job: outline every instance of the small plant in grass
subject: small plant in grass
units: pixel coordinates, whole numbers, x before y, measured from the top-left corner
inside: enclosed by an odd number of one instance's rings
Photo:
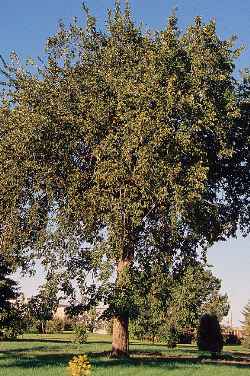
[[[163,332],[160,338],[160,339],[166,343],[167,347],[172,349],[176,347],[178,342],[178,333],[174,326],[167,327],[169,326],[163,326],[164,331]]]
[[[74,358],[69,362],[69,367],[70,375],[73,376],[86,376],[91,374],[91,365],[86,355],[79,355],[79,356],[72,357]]]
[[[87,328],[85,324],[83,323],[77,323],[74,328],[74,342],[82,344],[87,342],[88,333],[87,335]]]
[[[206,314],[201,317],[197,335],[197,344],[200,351],[207,351],[211,353],[212,357],[218,357],[222,350],[223,346],[223,338],[219,322],[215,315]]]

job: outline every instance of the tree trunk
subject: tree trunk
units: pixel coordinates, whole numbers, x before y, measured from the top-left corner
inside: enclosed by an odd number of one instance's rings
[[[128,356],[129,346],[129,337],[128,326],[129,320],[128,313],[121,312],[114,315],[113,320],[112,348],[112,355],[115,357]],[[126,283],[123,279],[123,273],[126,268],[128,268],[131,262],[131,258],[127,258],[119,261],[117,268],[117,275],[116,286],[122,287]]]
[[[45,334],[45,324],[43,320],[41,323],[41,334]]]
[[[114,317],[113,328],[112,350],[112,355],[116,357],[122,356],[126,356],[128,355],[129,347],[129,341],[128,324],[129,320],[127,319],[129,318],[124,315],[122,316],[118,316]]]

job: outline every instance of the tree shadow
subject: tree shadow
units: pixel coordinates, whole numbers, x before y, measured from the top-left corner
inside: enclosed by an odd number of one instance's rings
[[[98,341],[94,340],[90,340],[85,343],[90,344],[111,344],[111,341],[108,340],[104,341],[106,340]]]
[[[19,367],[25,369],[34,368],[38,368],[50,366],[66,366],[71,358],[77,354],[73,353],[62,353],[60,354],[41,354],[34,356],[22,355],[20,358],[20,356],[13,358],[12,356],[11,361],[11,362],[5,365],[2,365],[1,368],[6,368]]]
[[[127,358],[113,358],[110,356],[110,352],[89,352],[86,353],[90,360],[92,365],[96,368],[107,367],[134,367],[138,366],[155,368],[157,367],[169,369],[173,369],[183,367],[212,365],[216,367],[225,366],[229,366],[235,368],[250,368],[250,362],[246,362],[222,360],[215,361],[210,359],[205,359],[197,357],[196,358],[192,357],[164,356],[158,353],[143,352],[139,353],[140,352],[131,353],[131,357]],[[74,352],[65,353],[37,354],[38,355],[27,354],[27,349],[19,348],[20,349],[2,351],[6,357],[10,358],[11,362],[5,365],[2,365],[2,368],[8,368],[17,367],[25,369],[46,367],[51,366],[61,366],[66,367],[68,363],[76,353]],[[45,347],[41,347],[37,350],[43,351]],[[20,354],[21,350],[25,352],[24,355]],[[29,349],[30,352],[33,349]]]
[[[223,351],[223,353],[232,355],[232,356],[236,357],[249,358],[250,360],[250,353],[246,353],[235,351],[231,351],[227,350],[229,351]]]
[[[43,342],[47,342],[54,343],[52,342],[59,343],[70,343],[72,342],[71,339],[67,339],[51,338],[43,338],[37,337],[39,338],[30,338],[32,339],[26,338],[19,338],[11,342],[37,342],[35,343]]]
[[[48,350],[48,347],[44,346],[37,346],[39,347],[23,348],[18,348],[7,350],[4,349],[0,350],[0,354],[3,354],[4,356],[11,355],[13,354],[14,356],[19,355],[21,354],[19,353],[24,353],[34,351],[34,350],[39,351]]]
[[[164,368],[171,370],[182,367],[182,368],[194,366],[197,367],[202,367],[206,365],[211,365],[216,367],[225,366],[229,366],[235,368],[250,368],[250,355],[241,352],[227,351],[222,354],[221,359],[215,360],[210,359],[208,354],[200,353],[194,345],[181,346],[174,349],[170,349],[162,344],[150,344],[131,342],[130,345],[139,347],[130,350],[130,357],[120,359],[112,358],[110,351],[91,351],[83,346],[69,349],[69,352],[64,352],[65,347],[60,346],[61,343],[68,344],[73,342],[71,340],[55,338],[44,338],[38,339],[32,338],[28,339],[19,339],[14,342],[21,343],[19,348],[11,349],[0,350],[3,359],[10,361],[0,367],[8,369],[15,367],[24,369],[37,368],[52,366],[67,367],[69,361],[76,355],[85,352],[95,368],[109,367],[113,368],[119,366],[123,368],[142,366],[140,367]],[[110,344],[110,340],[90,340],[86,345]],[[30,347],[25,348],[25,343],[30,343]],[[32,346],[33,343],[41,344],[41,346]],[[142,349],[141,346],[148,347],[148,349]],[[55,343],[54,347],[51,343]],[[24,342],[22,347],[21,342]]]

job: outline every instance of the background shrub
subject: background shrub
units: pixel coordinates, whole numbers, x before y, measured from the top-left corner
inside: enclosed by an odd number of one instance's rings
[[[75,323],[76,325],[76,320],[66,317],[64,320],[64,331],[73,331],[74,329]]]
[[[54,334],[62,332],[64,329],[64,320],[63,320],[59,318],[54,318],[53,320],[49,320],[46,324],[46,333],[50,334]]]
[[[178,343],[183,344],[190,344],[194,341],[195,337],[194,333],[190,331],[184,331],[180,333],[179,334],[178,339]]]
[[[35,324],[33,324],[29,326],[25,329],[25,333],[32,334],[38,334],[39,332],[38,325],[34,323]]]
[[[17,338],[17,336],[23,334],[26,325],[25,324],[25,320],[24,320],[22,308],[17,305],[16,306],[12,305],[11,305],[5,315],[4,314],[0,315],[1,317],[1,323],[0,327],[1,335],[1,339],[6,340],[12,340]]]
[[[239,345],[241,344],[241,340],[234,334],[232,333],[227,334],[223,335],[223,343],[226,345]]]
[[[218,355],[222,351],[223,345],[223,339],[219,322],[215,315],[206,314],[201,317],[199,326],[197,334],[197,344],[200,351],[208,351],[214,356]]]

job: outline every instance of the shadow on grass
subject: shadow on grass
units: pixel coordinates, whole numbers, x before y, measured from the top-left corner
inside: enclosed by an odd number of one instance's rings
[[[162,346],[159,346],[159,350],[157,350],[157,348],[152,347],[152,350],[155,350],[153,351],[151,351],[151,345],[147,346],[147,350],[144,351],[149,352],[153,352],[157,354],[162,353],[160,354],[165,353],[175,354],[177,355],[181,353],[182,354],[194,354],[199,355],[199,353],[197,349],[193,349],[177,348],[170,348]],[[140,353],[141,352],[140,348],[135,348],[131,349],[132,352],[136,352]],[[146,347],[146,346],[147,345],[143,346]]]
[[[250,353],[246,353],[235,351],[233,351],[227,350],[226,349],[222,352],[227,355],[228,354],[236,358],[236,357],[238,358],[240,357],[250,359]]]
[[[169,348],[165,343],[142,342],[130,341],[129,343],[130,347],[131,345],[134,346],[153,347],[158,347],[163,348],[167,350],[176,351],[197,351],[197,346],[195,345],[187,344],[177,344],[177,347],[173,348]]]
[[[229,366],[235,368],[250,368],[250,363],[242,362],[234,362],[226,360],[214,361],[198,357],[194,358],[185,356],[162,356],[159,352],[156,353],[132,351],[130,358],[123,358],[121,359],[111,358],[109,352],[86,352],[91,362],[95,368],[111,367],[111,368],[119,366],[123,368],[140,366],[144,367],[161,368],[166,368],[166,370],[194,366],[212,365],[216,367],[225,366]],[[27,349],[16,349],[14,350],[6,350],[2,352],[9,361],[8,363],[2,366],[2,368],[9,368],[16,367],[24,369],[48,367],[48,366],[57,367],[57,366],[66,367],[68,363],[79,351],[67,353],[38,354],[32,355],[32,353],[27,354]],[[36,349],[41,351],[49,349],[41,347]],[[24,354],[20,354],[21,350],[25,352]]]
[[[167,360],[162,358],[148,357],[126,358],[118,359],[106,357],[106,353],[92,354],[94,353],[87,353],[92,365],[96,368],[108,368],[118,367],[127,368],[141,366],[139,367],[164,368],[171,370],[181,367],[190,366],[194,364],[200,364],[197,362],[188,362],[183,360],[181,362],[174,360]],[[53,367],[61,366],[62,367],[67,367],[68,363],[72,358],[75,354],[73,353],[68,353],[64,354],[42,354],[35,357],[23,356],[24,357],[12,358],[8,364],[2,365],[2,369],[7,368],[9,369],[14,367],[24,369],[48,367],[48,366]]]
[[[41,342],[64,343],[71,343],[71,339],[67,339],[51,338],[46,338],[39,337],[35,338],[19,338],[12,342],[37,342],[35,343]]]
[[[97,341],[93,340],[89,339],[91,340],[87,340],[86,345],[96,345],[94,344],[103,345],[110,345],[111,348],[111,341],[106,340],[108,341],[102,340],[104,341]]]
[[[37,346],[39,347],[23,348],[18,348],[7,350],[4,349],[0,350],[0,354],[3,354],[5,356],[11,355],[18,356],[16,355],[20,356],[20,353],[24,353],[34,351],[44,351],[48,350],[48,347],[46,346]]]
[[[16,342],[37,343],[64,343],[66,344],[73,343],[73,338],[71,339],[49,338],[50,337],[41,338],[43,337],[38,337],[36,338],[20,338],[16,339],[13,341],[10,342],[12,343]],[[111,344],[111,341],[109,340],[97,340],[91,339],[85,344]]]

